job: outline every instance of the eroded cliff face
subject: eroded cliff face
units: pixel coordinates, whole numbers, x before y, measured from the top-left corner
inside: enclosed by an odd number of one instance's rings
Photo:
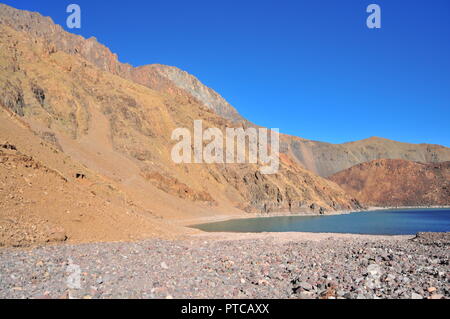
[[[93,39],[86,40],[66,32],[38,14],[19,11],[1,4],[0,9],[0,86],[4,99],[1,106],[18,115],[39,136],[45,139],[74,160],[107,179],[112,180],[144,207],[165,218],[174,218],[219,212],[245,211],[262,213],[291,212],[327,213],[335,210],[359,208],[359,204],[334,183],[317,176],[303,168],[288,154],[282,154],[279,174],[263,176],[259,172],[259,166],[242,164],[224,165],[176,165],[171,158],[171,150],[175,142],[170,139],[174,128],[184,127],[192,130],[194,120],[202,119],[204,128],[215,127],[224,130],[228,127],[245,127],[250,124],[240,118],[236,111],[216,93],[202,85],[197,79],[177,69],[163,66],[149,66],[136,69],[118,62],[117,57]]]
[[[401,160],[388,160],[384,159],[361,164],[331,176],[330,179],[338,184],[350,194],[366,205],[386,207],[407,206],[428,206],[441,205],[446,206],[450,205],[450,162],[427,164]]]
[[[233,122],[239,122],[244,120],[234,107],[229,104],[225,99],[216,92],[203,84],[195,77],[192,75],[175,67],[160,65],[151,65],[143,68],[148,69],[152,69],[171,81],[171,83],[187,92],[194,97],[200,102],[220,116]]]

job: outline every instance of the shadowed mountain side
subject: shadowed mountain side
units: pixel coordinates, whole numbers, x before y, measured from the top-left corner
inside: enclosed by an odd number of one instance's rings
[[[417,206],[450,205],[450,162],[430,164],[426,164],[402,160],[388,160],[384,159],[361,164],[333,175],[330,179],[338,184],[350,194],[366,205],[385,207],[408,206]]]

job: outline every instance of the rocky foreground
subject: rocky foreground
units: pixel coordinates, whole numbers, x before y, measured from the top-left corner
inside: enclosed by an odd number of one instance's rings
[[[331,236],[325,235],[317,240],[293,239],[282,240],[274,235],[264,235],[245,238],[221,239],[206,236],[180,241],[151,240],[135,243],[107,243],[70,246],[50,246],[28,250],[6,249],[0,250],[0,298],[235,298],[423,298],[438,299],[450,297],[449,247],[450,235],[446,234],[420,234],[416,237]]]

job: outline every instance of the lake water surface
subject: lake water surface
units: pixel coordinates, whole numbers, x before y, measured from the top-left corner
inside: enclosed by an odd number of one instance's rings
[[[421,232],[450,232],[450,209],[400,209],[398,210],[384,210],[365,212],[360,212],[342,215],[324,216],[289,216],[245,219],[238,219],[213,223],[191,226],[207,232],[247,232],[251,233],[270,232],[306,232],[329,233],[367,234],[382,235],[411,235]]]

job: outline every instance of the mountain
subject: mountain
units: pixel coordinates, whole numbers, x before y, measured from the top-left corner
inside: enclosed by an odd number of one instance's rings
[[[101,70],[145,86],[162,93],[189,99],[212,111],[216,114],[234,123],[244,123],[248,126],[255,126],[241,117],[236,110],[218,94],[204,85],[193,76],[177,68],[160,65],[149,65],[136,68],[119,62],[117,55],[112,53],[109,49],[97,42],[95,38],[85,39],[79,36],[66,32],[59,26],[54,24],[50,18],[44,17],[37,13],[17,10],[11,7],[0,4],[0,23],[17,31],[26,32],[29,36],[43,39],[43,50],[49,54],[63,52],[86,60]],[[402,159],[430,163],[436,163],[450,160],[450,149],[442,146],[423,144],[418,145],[398,142],[380,138],[371,138],[366,140],[341,144],[333,144],[307,140],[285,135],[282,140],[281,149],[303,167],[321,176],[326,177],[360,163],[382,158]]]
[[[0,211],[1,229],[11,228],[6,220],[11,220],[27,233],[27,216],[31,214],[50,226],[43,227],[41,241],[55,229],[71,240],[123,240],[133,234],[127,231],[110,232],[108,236],[88,234],[101,224],[113,228],[130,230],[137,222],[139,234],[166,234],[187,232],[178,226],[221,217],[240,216],[245,212],[260,213],[325,213],[359,208],[359,203],[334,183],[305,169],[289,154],[281,154],[279,173],[272,175],[261,175],[257,164],[208,165],[190,164],[177,165],[172,161],[171,150],[175,142],[171,138],[173,130],[180,127],[192,129],[194,120],[202,119],[204,129],[214,126],[223,130],[230,127],[245,128],[253,125],[244,119],[220,96],[200,83],[196,78],[175,68],[156,65],[135,68],[119,62],[116,56],[93,38],[87,39],[68,33],[40,14],[17,10],[0,4],[0,127],[0,143],[13,146],[20,153],[4,155],[9,159],[0,165],[3,187],[0,196],[9,205]],[[28,167],[8,164],[26,158],[39,164],[39,171],[31,184],[33,193],[10,202],[12,189],[23,189]],[[30,204],[26,213],[14,209],[22,200]],[[86,218],[73,224],[79,218],[65,213],[66,209],[71,212],[81,212]],[[95,200],[89,200],[92,193],[97,194]],[[61,172],[60,181],[53,171]],[[107,211],[114,204],[115,210]],[[38,180],[48,181],[41,185]],[[147,222],[138,222],[143,217]]]
[[[285,143],[285,147],[292,156],[307,169],[320,175],[326,177],[361,163],[379,159],[399,159],[427,163],[436,163],[450,161],[450,149],[444,146],[427,144],[414,144],[404,143],[376,137],[354,142],[339,144],[332,144],[306,140],[290,137]]]
[[[204,85],[195,77],[177,68],[155,64],[135,68],[130,65],[119,62],[117,55],[112,53],[108,48],[101,44],[93,37],[87,40],[80,36],[66,32],[61,26],[54,24],[51,18],[42,16],[38,13],[19,10],[0,3],[0,23],[17,31],[26,32],[29,36],[43,39],[44,50],[51,54],[60,51],[83,58],[102,70],[117,75],[158,91],[178,95],[193,97],[220,116],[235,122],[244,120],[234,108],[223,99],[220,95]]]
[[[450,205],[450,162],[427,164],[403,160],[390,160],[384,159],[361,164],[333,175],[330,179],[338,184],[350,194],[366,205],[385,207],[410,206],[419,206]]]
[[[224,99],[193,76],[174,67],[153,64],[136,68],[118,61],[118,57],[94,38],[87,39],[67,32],[46,17],[0,4],[0,139],[0,143],[6,147],[0,156],[7,159],[0,162],[1,201],[9,205],[0,211],[1,230],[11,228],[11,222],[28,234],[30,225],[27,216],[41,220],[44,226],[38,239],[15,239],[11,242],[52,240],[56,228],[58,237],[76,241],[103,240],[124,240],[135,235],[131,229],[136,228],[140,236],[179,234],[187,232],[183,225],[250,213],[324,213],[361,208],[358,200],[335,183],[318,175],[326,176],[360,162],[382,157],[414,158],[421,161],[438,162],[450,158],[449,148],[430,145],[413,145],[380,139],[375,139],[339,145],[310,141],[281,134],[280,171],[273,175],[261,175],[256,164],[218,165],[174,164],[170,152],[175,142],[170,138],[173,130],[180,127],[192,129],[194,120],[202,119],[204,129],[214,127],[222,129],[258,127],[245,119]],[[34,181],[30,185],[22,180],[29,168],[27,162],[39,168]],[[13,189],[22,190],[31,186],[30,201],[12,194]],[[91,233],[100,225],[119,230],[98,235]],[[65,207],[89,217],[81,220],[65,213]],[[29,204],[27,212],[15,210],[23,200]],[[10,233],[5,233],[3,242],[11,244],[7,239]],[[90,200],[90,194],[95,194],[95,199]],[[41,185],[38,180],[49,181]]]

